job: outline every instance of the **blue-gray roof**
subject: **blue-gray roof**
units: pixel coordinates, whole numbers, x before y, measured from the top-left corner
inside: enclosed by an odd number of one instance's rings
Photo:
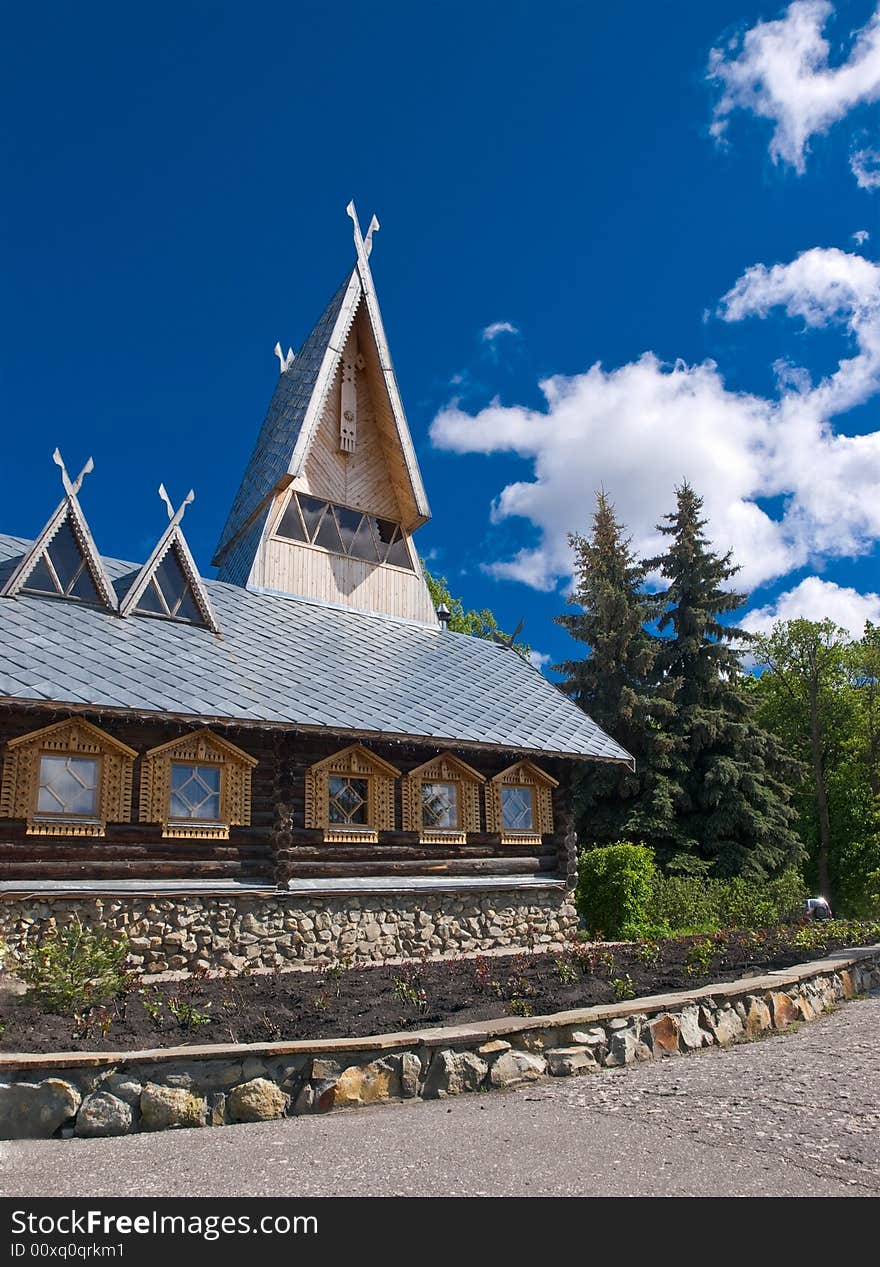
[[[223,578],[244,585],[249,574],[253,551],[245,551],[251,555],[244,577],[239,579],[240,561],[221,559],[222,554],[261,504],[266,500],[286,474],[333,330],[350,282],[350,274],[335,294],[289,369],[281,374],[256,443],[218,544],[214,562],[220,565]],[[256,538],[258,542],[269,504],[256,521]]]
[[[204,581],[222,630],[220,637],[201,627],[143,616],[119,617],[110,612],[72,601],[25,595],[0,599],[0,700],[52,701],[71,706],[169,713],[199,720],[276,724],[394,736],[539,753],[629,761],[628,754],[562,693],[516,653],[492,642],[392,618],[335,607],[300,598],[253,591],[217,581]],[[0,586],[31,543],[20,538],[0,536]],[[121,594],[137,569],[131,564],[105,558],[107,573]]]

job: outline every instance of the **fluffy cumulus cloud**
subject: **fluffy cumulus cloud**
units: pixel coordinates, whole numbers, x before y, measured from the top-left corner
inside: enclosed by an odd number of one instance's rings
[[[853,233],[852,236],[858,247],[864,245],[870,238],[870,233],[866,230],[862,229]]]
[[[863,594],[850,587],[843,587],[815,576],[809,576],[792,589],[778,596],[773,604],[753,610],[739,623],[753,633],[768,633],[776,621],[800,618],[815,620],[829,618],[848,631],[855,639],[862,635],[867,620],[880,624],[880,594],[874,593]]]
[[[810,137],[824,134],[855,107],[880,100],[880,5],[861,29],[855,33],[845,58],[832,65],[830,45],[823,32],[835,10],[830,0],[794,0],[779,19],[759,22],[725,48],[712,50],[708,75],[720,88],[711,131],[718,139],[724,135],[730,115],[740,108],[774,124],[770,147],[771,157],[804,172]]]
[[[729,323],[764,316],[777,307],[808,327],[839,326],[847,332],[855,350],[826,378],[814,384],[805,370],[790,366],[780,375],[778,396],[771,398],[729,390],[715,362],[662,364],[652,352],[613,370],[596,364],[580,375],[553,377],[542,382],[544,409],[493,402],[472,415],[453,402],[435,417],[430,431],[434,445],[458,453],[513,453],[531,464],[530,476],[500,488],[490,511],[495,521],[521,516],[538,529],[538,543],[486,566],[496,575],[550,591],[571,574],[571,555],[566,533],[587,527],[597,489],[604,486],[633,535],[636,550],[648,556],[662,545],[655,526],[669,509],[674,486],[687,477],[704,497],[713,536],[743,566],[737,582],[749,589],[781,577],[815,559],[863,554],[880,538],[880,432],[853,436],[837,434],[830,419],[872,396],[880,387],[880,268],[860,256],[833,249],[813,249],[785,265],[751,267],[722,299],[718,315]],[[771,516],[765,508],[769,498],[780,499],[785,509]]]
[[[492,343],[504,334],[515,335],[519,334],[519,329],[512,323],[508,321],[498,321],[488,325],[482,330],[481,335],[483,342]]]

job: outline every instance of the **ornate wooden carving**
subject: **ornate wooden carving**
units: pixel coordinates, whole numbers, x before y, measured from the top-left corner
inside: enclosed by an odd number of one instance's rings
[[[83,719],[74,718],[41,729],[9,741],[6,746],[0,790],[0,816],[26,820],[28,834],[58,836],[99,836],[104,834],[106,822],[127,822],[131,816],[132,779],[135,751]],[[40,783],[40,759],[43,755],[80,756],[98,760],[97,816],[93,819],[38,814],[37,807]]]
[[[306,828],[323,829],[325,841],[341,843],[358,842],[377,843],[379,831],[393,830],[395,826],[394,792],[399,770],[360,745],[353,745],[309,767],[306,774],[305,823]],[[349,776],[366,779],[368,787],[367,825],[363,826],[331,823],[329,816],[329,780],[332,775]]]
[[[480,831],[479,788],[486,780],[477,771],[450,753],[442,753],[411,771],[404,779],[402,786],[403,824],[404,830],[418,832],[422,843],[466,843],[466,833]],[[426,782],[454,783],[457,789],[458,823],[455,829],[432,828],[424,826],[422,810],[422,785]]]
[[[558,786],[558,781],[527,760],[523,760],[502,771],[486,785],[486,808],[487,830],[499,833],[503,842],[530,843],[540,844],[542,835],[552,833],[553,823],[552,790]],[[531,790],[533,807],[533,830],[527,831],[511,830],[504,827],[502,818],[501,787],[506,786],[525,786]]]
[[[230,826],[250,826],[251,774],[258,761],[236,746],[204,728],[152,749],[143,756],[140,783],[140,822],[160,822],[164,838],[195,838],[228,839]],[[171,821],[171,768],[174,761],[220,767],[220,821],[216,823],[196,820]]]

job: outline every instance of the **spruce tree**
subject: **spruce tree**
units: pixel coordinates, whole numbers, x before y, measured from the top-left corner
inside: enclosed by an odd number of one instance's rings
[[[645,628],[658,614],[656,599],[645,591],[646,568],[635,556],[606,494],[599,492],[590,536],[568,535],[575,554],[576,588],[569,601],[580,610],[555,618],[574,638],[591,648],[587,657],[555,666],[567,677],[562,689],[635,758],[635,769],[596,762],[585,763],[576,780],[574,808],[579,839],[586,844],[603,844],[633,836],[662,833],[673,813],[665,778],[660,777],[667,766],[670,743],[665,724],[671,712],[674,683],[661,681],[655,669],[659,641]]]
[[[746,689],[740,654],[750,635],[723,620],[743,605],[748,596],[727,587],[739,568],[732,563],[730,553],[720,556],[711,549],[703,530],[707,521],[701,517],[702,501],[687,482],[676,490],[677,507],[658,528],[670,541],[664,554],[647,562],[648,569],[659,569],[668,582],[657,628],[662,635],[655,665],[665,679],[676,681],[675,707],[668,724],[674,741],[663,781],[675,811],[667,829],[652,839],[662,863],[674,870],[763,878],[800,859],[803,850],[791,826],[795,815],[789,803],[793,764],[774,735],[759,726],[753,694]]]

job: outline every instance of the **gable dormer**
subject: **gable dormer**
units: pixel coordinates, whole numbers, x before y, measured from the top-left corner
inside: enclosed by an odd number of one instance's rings
[[[249,587],[277,591],[436,625],[436,618],[412,538],[430,513],[392,365],[368,261],[376,220],[364,240],[351,204],[357,254],[355,268],[333,299],[298,355],[278,353],[281,371],[276,391],[215,556],[220,580]]]
[[[70,479],[57,447],[52,458],[61,470],[65,496],[37,538],[15,568],[0,592],[1,597],[15,597],[22,594],[71,600],[116,611],[116,597],[77,497],[83,480],[95,468],[91,457],[75,481]]]
[[[119,611],[121,616],[136,615],[150,616],[205,626],[216,634],[220,630],[209,598],[182,531],[181,521],[186,508],[195,499],[192,489],[175,513],[164,486],[160,484],[158,493],[166,506],[169,523],[149,558],[137,574],[120,602]]]

